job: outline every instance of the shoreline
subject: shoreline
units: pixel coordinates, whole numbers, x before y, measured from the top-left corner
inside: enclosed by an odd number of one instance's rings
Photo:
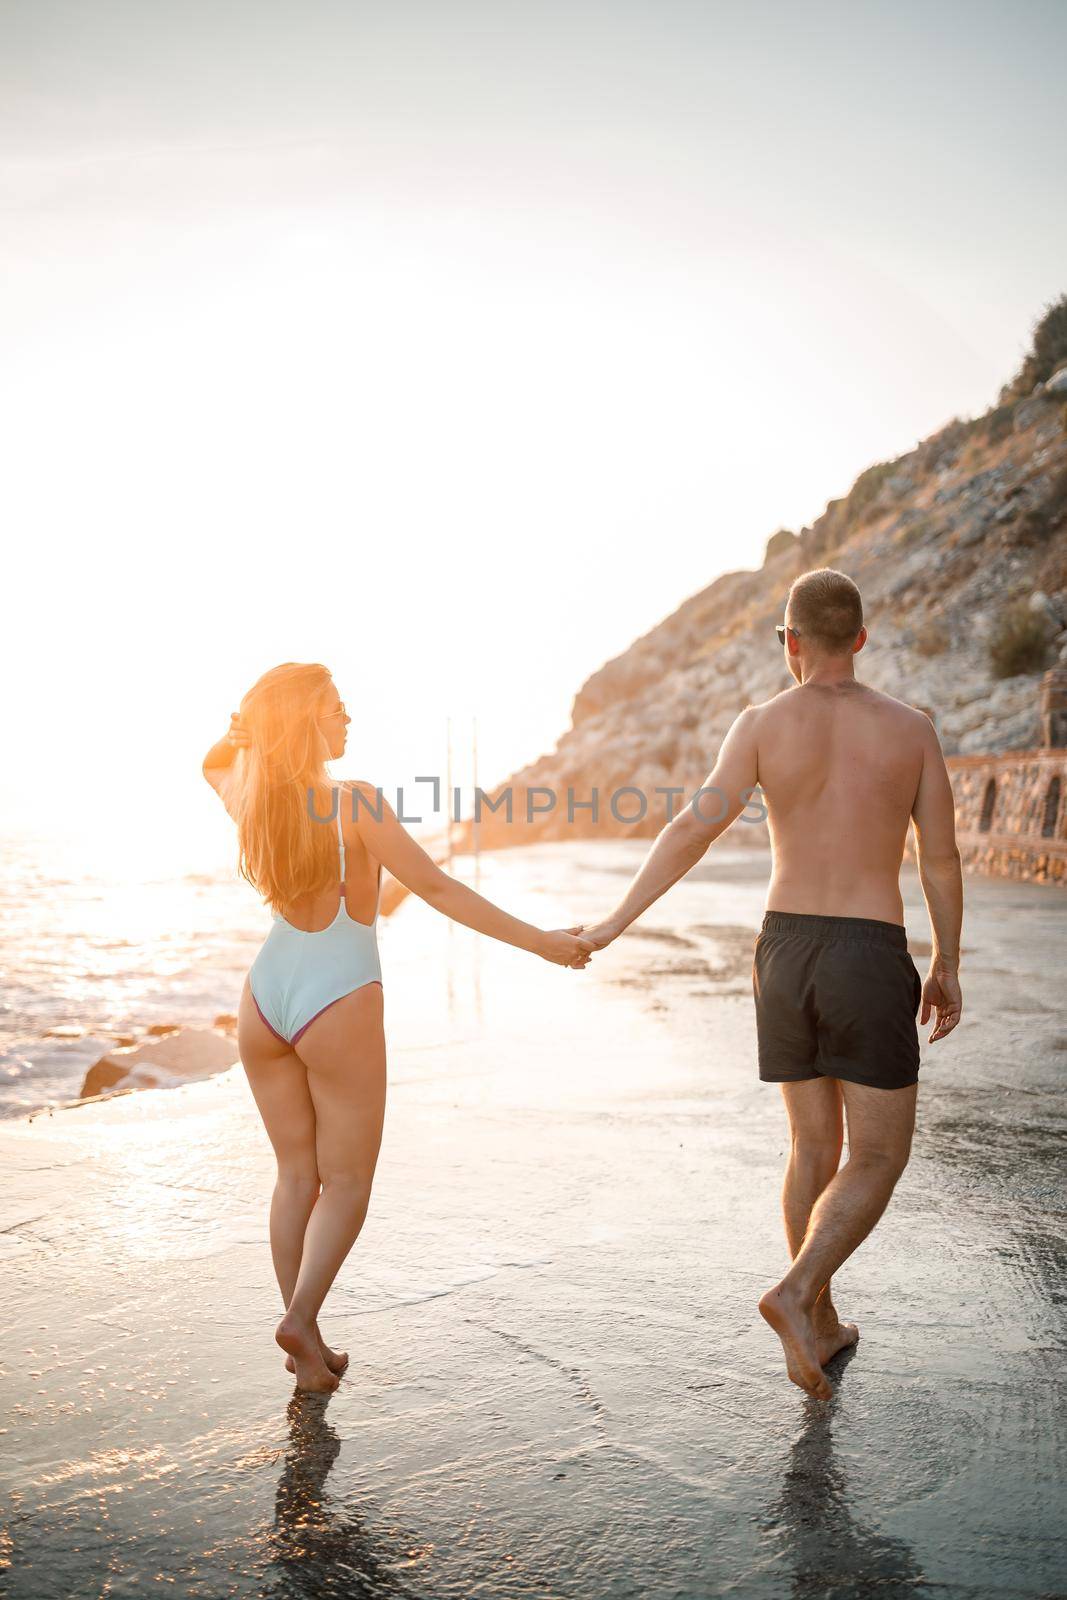
[[[238,1060],[235,1048],[228,1052],[220,1048],[220,1040],[236,1040],[236,1013],[225,1012],[209,1017],[192,1017],[182,1021],[155,1019],[150,1022],[131,1022],[111,1035],[111,1044],[93,1061],[77,1067],[82,1079],[81,1093],[14,1109],[0,1120],[33,1119],[117,1095],[157,1088],[169,1089],[226,1071]],[[719,869],[738,870],[746,877],[754,860],[757,871],[768,858],[766,852],[749,844],[719,851]],[[385,872],[380,914],[383,926],[411,896],[407,888]],[[95,1036],[92,1029],[65,1021],[43,1030],[42,1039],[76,1044]],[[481,869],[475,857],[456,849],[453,857],[463,881],[471,881]],[[435,835],[433,855],[440,862],[445,859],[445,849]],[[599,847],[622,844],[623,850],[630,841],[599,840]],[[638,925],[631,936],[645,937],[644,928]],[[487,851],[479,858],[483,865],[496,851]],[[536,849],[536,844],[513,848]]]
[[[235,920],[230,934],[216,932],[217,942],[226,949],[218,980],[202,985],[198,1005],[171,1009],[163,1004],[139,1015],[120,1001],[107,1016],[86,1016],[74,1000],[59,1010],[45,1003],[45,1025],[34,1035],[24,1028],[15,1030],[10,1046],[9,1091],[18,1097],[0,1106],[0,1122],[44,1116],[112,1094],[169,1087],[227,1070],[236,1060],[236,1008],[246,972],[269,929],[249,920],[247,904],[232,895],[233,884],[208,878],[196,883],[234,910]],[[391,874],[384,872],[380,910],[380,932],[410,894]],[[30,1098],[35,1083],[34,1064],[47,1059],[43,1083],[54,1091]],[[59,974],[69,987],[78,985],[77,963],[72,974]],[[136,971],[121,975],[131,989],[138,987]],[[195,946],[195,936],[186,932],[188,946]],[[32,1069],[20,1082],[19,1069]],[[39,991],[41,975],[33,974]]]
[[[0,1122],[51,1115],[54,1111],[87,1103],[102,1095],[175,1085],[226,1070],[237,1058],[235,1049],[228,1056],[219,1049],[219,1039],[235,1039],[236,1017],[234,1010],[219,1012],[217,1006],[179,1019],[156,1016],[150,1023],[127,1017],[124,1027],[110,1031],[66,1020],[49,1025],[40,1035],[36,1046],[81,1047],[90,1040],[99,1040],[100,1055],[72,1062],[69,1093],[32,1102],[14,1103],[0,1112]],[[518,850],[534,857],[539,850],[560,851],[564,858],[594,849],[595,860],[628,862],[613,874],[629,873],[647,849],[647,840],[600,838],[562,844],[551,840],[484,850],[478,857],[456,850],[454,858],[463,881],[470,881],[494,859]],[[714,851],[687,876],[687,882],[756,880],[769,875],[769,852],[747,836],[744,841]],[[384,938],[399,909],[411,898],[409,891],[389,874],[384,875],[381,915]],[[230,1000],[235,1008],[244,976],[263,934],[238,931],[236,941],[248,955],[234,967]],[[909,937],[909,951],[917,962],[929,955],[928,934]],[[646,936],[644,923],[637,923],[625,936],[626,941]],[[901,878],[915,879],[914,861],[905,857]],[[967,874],[966,885],[988,881],[982,873]],[[178,1044],[158,1051],[155,1046],[173,1034]],[[1055,894],[1061,884],[1041,885]],[[435,858],[444,859],[443,847],[436,849]],[[81,1093],[75,1092],[76,1078],[81,1077]],[[922,917],[921,903],[913,909]]]

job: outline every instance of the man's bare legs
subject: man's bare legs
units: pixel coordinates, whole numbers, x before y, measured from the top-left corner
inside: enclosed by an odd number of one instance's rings
[[[843,1104],[839,1080],[823,1077],[781,1084],[790,1124],[791,1148],[783,1188],[783,1216],[791,1257],[795,1258],[804,1243],[812,1210],[820,1195],[838,1171],[843,1141]],[[840,1350],[857,1341],[858,1329],[854,1323],[841,1323],[831,1297],[831,1286],[828,1281],[819,1292],[813,1314],[820,1365],[825,1365]]]
[[[908,1161],[914,1124],[917,1085],[891,1091],[840,1081],[848,1126],[849,1158],[823,1189],[813,1205],[804,1240],[785,1279],[761,1298],[760,1312],[780,1336],[791,1381],[817,1398],[828,1399],[833,1392],[822,1371],[815,1318],[816,1302],[835,1272],[869,1234],[885,1210],[895,1186]]]

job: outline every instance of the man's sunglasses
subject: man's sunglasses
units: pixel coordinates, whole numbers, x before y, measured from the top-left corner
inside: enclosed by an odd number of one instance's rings
[[[801,637],[798,630],[783,624],[777,624],[776,629],[777,636],[780,645],[784,646],[785,640],[785,635],[787,631],[795,637]]]

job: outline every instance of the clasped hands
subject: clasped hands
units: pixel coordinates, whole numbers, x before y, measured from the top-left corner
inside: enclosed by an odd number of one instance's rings
[[[548,960],[578,970],[587,966],[593,953],[607,947],[622,931],[607,919],[588,929],[582,924],[566,929],[556,930],[545,934],[547,947],[538,952]]]

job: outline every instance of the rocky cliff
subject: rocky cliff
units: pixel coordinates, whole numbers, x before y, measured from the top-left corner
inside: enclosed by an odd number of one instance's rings
[[[641,824],[619,822],[607,811],[607,796],[626,785],[652,795],[657,786],[698,787],[714,761],[721,738],[740,709],[774,695],[792,683],[773,634],[793,577],[815,566],[833,566],[848,573],[861,589],[870,636],[857,665],[859,677],[878,688],[931,711],[947,754],[1026,748],[1040,743],[1037,684],[1043,669],[1067,658],[1067,296],[1037,324],[1033,351],[993,408],[974,420],[955,420],[909,453],[864,471],[844,498],[831,501],[813,526],[771,536],[761,568],[725,573],[589,678],[576,695],[571,726],[554,750],[507,779],[515,799],[515,823],[505,827],[502,812],[484,819],[481,842],[489,846],[596,831],[627,835],[655,833],[666,818],[661,806]],[[524,827],[526,790],[544,787],[559,796],[554,809]],[[569,824],[565,796],[569,785],[581,799],[596,785],[602,796],[600,821],[580,810]],[[741,844],[764,829],[732,829]]]

